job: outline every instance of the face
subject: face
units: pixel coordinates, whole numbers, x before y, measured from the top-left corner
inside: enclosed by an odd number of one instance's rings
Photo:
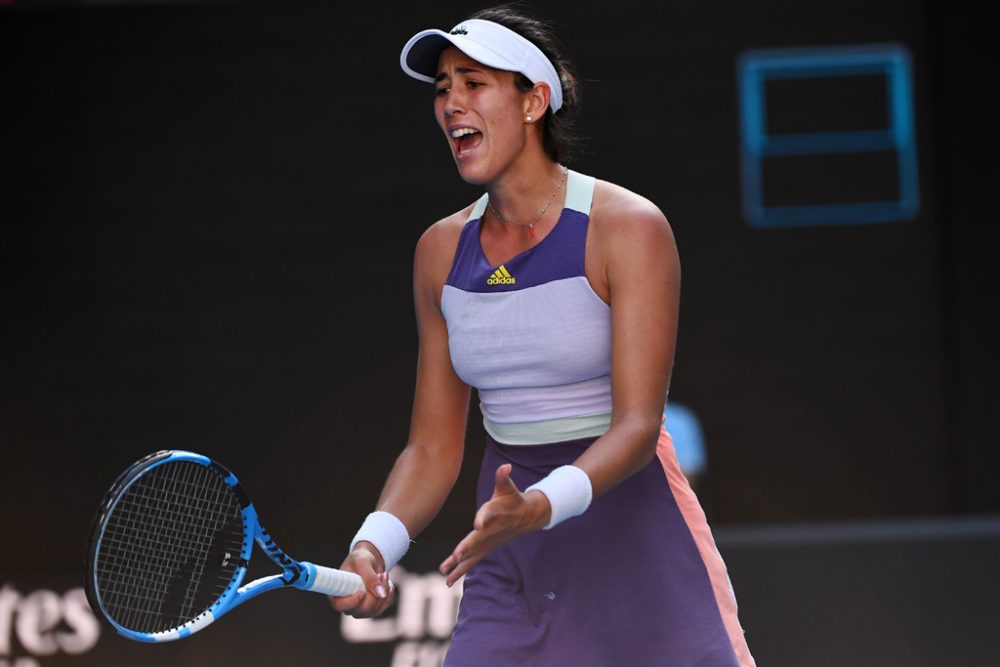
[[[450,46],[440,55],[435,97],[435,115],[439,125],[445,133],[462,178],[469,183],[483,184],[493,181],[512,164],[524,148],[526,135],[524,121],[526,97],[514,84],[514,73],[490,68],[472,59],[456,48]]]

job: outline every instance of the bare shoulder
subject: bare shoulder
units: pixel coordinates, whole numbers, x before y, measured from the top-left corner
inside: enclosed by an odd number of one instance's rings
[[[617,246],[623,244],[628,246],[658,248],[662,249],[665,245],[674,248],[674,238],[668,220],[658,206],[648,199],[623,187],[606,181],[598,180],[595,187],[590,219],[593,230],[603,245],[610,244]]]
[[[417,242],[416,251],[417,258],[432,261],[440,256],[446,256],[450,259],[453,255],[459,238],[474,204],[470,205],[450,215],[435,222],[425,230]]]
[[[474,206],[470,204],[464,208],[435,222],[423,232],[416,245],[414,260],[414,274],[415,284],[423,284],[433,290],[435,294],[439,293],[450,269],[461,233]]]

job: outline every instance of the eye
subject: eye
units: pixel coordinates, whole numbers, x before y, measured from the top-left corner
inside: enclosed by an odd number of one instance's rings
[[[467,81],[467,86],[474,89],[477,88],[482,87],[484,84],[480,82],[474,81]]]
[[[442,86],[444,87],[437,88],[435,92],[436,96],[440,97],[448,93],[450,89],[450,88],[446,86]]]

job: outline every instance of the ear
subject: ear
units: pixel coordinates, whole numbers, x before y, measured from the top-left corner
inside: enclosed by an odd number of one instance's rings
[[[548,84],[542,82],[534,83],[534,87],[524,95],[524,115],[526,122],[531,123],[537,122],[542,118],[549,107],[550,91]],[[529,116],[531,120],[527,120]]]

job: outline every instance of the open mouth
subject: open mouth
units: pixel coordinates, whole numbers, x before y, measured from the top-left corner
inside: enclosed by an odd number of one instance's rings
[[[454,130],[450,133],[455,149],[457,156],[462,157],[471,152],[481,144],[483,137],[482,133],[476,129],[467,127]]]

